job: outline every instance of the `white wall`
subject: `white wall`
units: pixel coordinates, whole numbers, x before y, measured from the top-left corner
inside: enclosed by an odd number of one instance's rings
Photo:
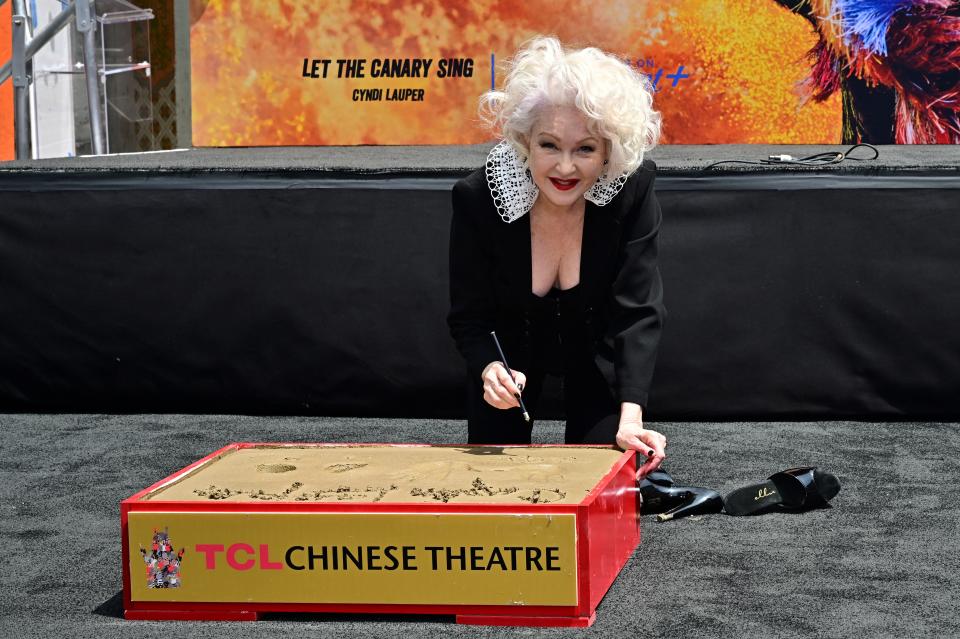
[[[31,92],[33,158],[63,157],[76,155],[76,137],[74,115],[74,95],[73,86],[74,78],[82,79],[82,75],[74,75],[66,72],[79,70],[71,66],[74,62],[71,38],[77,32],[73,20],[59,32],[60,33],[33,57],[34,79]],[[27,0],[28,9],[32,11],[36,6],[34,33],[38,32],[55,16],[61,11],[63,5],[57,0]]]

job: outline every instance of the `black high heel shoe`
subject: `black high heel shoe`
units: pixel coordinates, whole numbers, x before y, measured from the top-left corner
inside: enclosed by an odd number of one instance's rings
[[[641,514],[657,514],[657,520],[661,522],[693,515],[720,513],[723,508],[723,499],[717,491],[699,487],[674,487],[672,478],[666,471],[658,470],[650,473],[639,483],[639,491],[642,499]]]
[[[788,469],[770,476],[767,480],[735,490],[725,498],[725,510],[727,514],[736,516],[747,515],[758,515],[773,511],[801,512],[814,509],[831,507],[829,502],[840,492],[840,483],[834,475],[819,470],[814,466]]]

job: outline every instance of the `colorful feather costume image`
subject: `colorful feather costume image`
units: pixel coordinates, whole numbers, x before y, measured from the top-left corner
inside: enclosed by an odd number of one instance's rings
[[[806,18],[819,35],[819,43],[809,52],[813,63],[810,76],[802,88],[806,98],[821,101],[839,90],[843,97],[843,143],[960,144],[960,0],[774,0],[779,4]]]

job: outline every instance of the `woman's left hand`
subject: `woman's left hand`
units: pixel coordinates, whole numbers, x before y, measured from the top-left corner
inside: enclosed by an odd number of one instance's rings
[[[659,432],[643,428],[642,422],[639,418],[633,419],[621,419],[616,437],[617,446],[625,450],[636,450],[646,461],[637,469],[637,480],[644,478],[649,472],[658,469],[665,458],[666,438]]]

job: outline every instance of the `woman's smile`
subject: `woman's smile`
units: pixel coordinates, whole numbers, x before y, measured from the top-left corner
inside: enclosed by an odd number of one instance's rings
[[[550,180],[554,187],[562,191],[566,191],[575,188],[579,181],[578,179],[566,179],[552,178],[551,176]]]

